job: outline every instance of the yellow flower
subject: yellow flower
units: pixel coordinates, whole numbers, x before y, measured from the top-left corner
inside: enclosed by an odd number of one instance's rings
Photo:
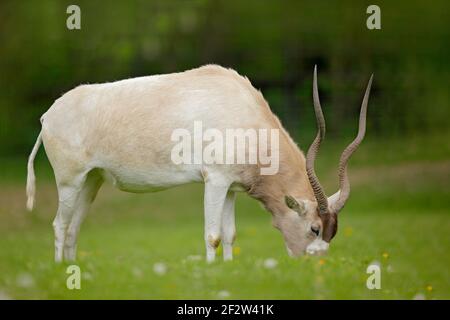
[[[85,251],[80,250],[79,252],[79,256],[81,257],[85,257],[89,255],[89,253]]]
[[[427,291],[431,292],[433,289],[434,288],[430,285],[429,284],[426,288]]]
[[[344,236],[348,237],[352,236],[353,232],[353,229],[350,227],[346,227],[344,230]]]
[[[383,258],[387,259],[389,256],[389,254],[385,252],[382,254]]]
[[[320,264],[318,265],[324,265],[325,264],[325,260],[324,259],[320,259],[318,263]]]
[[[241,251],[241,248],[237,246],[233,247],[233,254],[235,255],[239,255]]]

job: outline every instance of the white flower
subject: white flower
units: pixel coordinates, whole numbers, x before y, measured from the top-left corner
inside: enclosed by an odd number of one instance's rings
[[[187,258],[188,261],[200,261],[202,258],[202,256],[198,255],[189,255]]]
[[[4,291],[0,291],[0,300],[12,300],[12,298],[5,292]]]
[[[143,273],[141,269],[137,267],[133,267],[132,270],[132,274],[137,278],[141,278],[143,275]]]
[[[278,261],[272,258],[269,258],[263,261],[265,262],[263,263],[264,267],[268,269],[272,269],[276,267],[278,265]]]
[[[413,298],[413,300],[426,300],[426,298],[424,294],[422,293],[417,293]]]
[[[83,280],[90,281],[93,279],[93,275],[89,272],[85,271],[86,272],[82,272],[81,275]]]
[[[166,264],[159,262],[160,263],[155,263],[153,266],[153,271],[158,275],[163,275],[167,272],[167,268]]]
[[[218,297],[222,299],[227,298],[231,295],[230,294],[229,292],[225,290],[220,290],[222,291],[219,291],[217,295],[218,295]]]
[[[28,288],[33,286],[34,284],[34,279],[31,274],[27,273],[21,273],[17,278],[16,280],[17,284],[19,287]]]

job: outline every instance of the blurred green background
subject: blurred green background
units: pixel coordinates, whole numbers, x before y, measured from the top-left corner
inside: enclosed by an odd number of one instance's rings
[[[449,107],[449,1],[378,1],[381,11],[381,30],[367,30],[366,25],[368,1],[57,1],[0,1],[0,241],[0,298],[330,298],[334,299],[349,298],[450,298],[449,251],[450,160]],[[326,258],[287,259],[280,235],[270,225],[270,216],[244,194],[239,197],[237,207],[238,246],[235,262],[208,266],[197,257],[203,255],[201,186],[187,186],[152,195],[137,195],[121,193],[107,186],[102,191],[81,231],[79,248],[81,269],[85,272],[82,291],[70,291],[65,286],[65,266],[54,265],[51,221],[56,211],[56,194],[51,169],[42,149],[37,160],[37,206],[33,214],[25,211],[26,160],[40,129],[39,118],[59,96],[79,84],[111,81],[138,76],[181,71],[214,62],[235,69],[261,90],[273,110],[304,151],[316,132],[312,104],[312,73],[314,65],[318,64],[320,95],[327,123],[327,137],[317,161],[318,171],[328,193],[334,192],[337,185],[336,172],[339,154],[355,134],[359,108],[366,83],[371,73],[375,75],[369,106],[367,138],[350,162],[352,196],[340,219],[340,230]],[[382,290],[368,290],[365,285],[367,265],[375,261],[383,266]],[[66,9],[72,3],[81,7],[81,30],[68,31]],[[160,274],[153,269],[155,263],[164,265],[166,272]],[[268,258],[279,262],[275,267],[269,267]]]

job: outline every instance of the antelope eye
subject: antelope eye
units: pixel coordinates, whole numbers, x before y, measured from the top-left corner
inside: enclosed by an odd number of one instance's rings
[[[311,232],[312,232],[317,236],[319,236],[320,231],[320,227],[318,226],[313,226],[315,225],[311,226]]]

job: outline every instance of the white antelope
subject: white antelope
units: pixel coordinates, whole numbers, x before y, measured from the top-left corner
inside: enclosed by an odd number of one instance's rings
[[[358,135],[342,154],[339,166],[340,191],[327,198],[314,171],[314,161],[325,132],[325,124],[318,96],[316,68],[314,72],[313,94],[318,133],[307,154],[306,158],[274,115],[260,92],[254,88],[248,80],[232,70],[213,65],[178,73],[142,77],[109,83],[84,85],[79,86],[60,97],[41,118],[42,128],[28,161],[27,193],[27,208],[32,211],[35,193],[34,159],[42,141],[54,172],[58,191],[59,206],[53,224],[55,235],[55,261],[74,260],[76,256],[76,247],[80,226],[102,183],[109,180],[121,190],[132,192],[150,192],[188,183],[201,182],[205,183],[204,204],[206,261],[214,261],[217,246],[222,240],[224,260],[232,260],[232,247],[236,232],[234,211],[235,191],[246,191],[250,196],[259,200],[272,215],[273,225],[282,232],[289,255],[325,253],[337,230],[337,215],[349,197],[350,187],[346,170],[348,160],[364,137],[367,105],[372,80],[371,76],[362,102]],[[175,164],[171,159],[171,151],[175,143],[170,137],[174,130],[181,128],[192,130],[194,121],[202,121],[204,127],[213,128],[223,131],[228,128],[279,130],[279,170],[275,175],[260,175],[261,164]]]

